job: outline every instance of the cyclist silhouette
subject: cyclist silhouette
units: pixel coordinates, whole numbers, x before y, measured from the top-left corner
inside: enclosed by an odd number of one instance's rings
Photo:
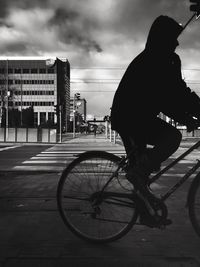
[[[118,132],[122,139],[127,153],[131,151],[134,144],[137,148],[138,156],[136,160],[132,155],[130,162],[130,166],[126,176],[135,186],[139,186],[139,190],[146,192],[147,188],[146,183],[151,172],[176,151],[180,144],[182,137],[180,131],[168,123],[158,117],[160,112],[180,123],[187,126],[189,131],[194,130],[197,125],[197,118],[200,117],[200,99],[187,85],[182,78],[181,71],[181,61],[179,57],[174,51],[179,44],[177,39],[184,28],[170,17],[162,15],[155,19],[150,29],[145,48],[129,65],[122,78],[114,97],[111,112],[111,127]],[[153,146],[151,150],[146,149],[148,144]]]

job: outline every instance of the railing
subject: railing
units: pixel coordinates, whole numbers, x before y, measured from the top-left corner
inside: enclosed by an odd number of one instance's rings
[[[57,138],[56,129],[42,128],[0,128],[0,142],[22,142],[39,143],[37,142],[46,143],[55,143],[57,142]]]
[[[118,133],[115,131],[111,129],[111,124],[108,122],[106,122],[105,132],[106,138],[110,140],[110,142],[116,143],[117,139],[118,137],[119,139]]]
[[[116,143],[117,142],[121,142],[121,139],[117,132],[111,129],[111,125],[108,121],[106,127],[106,138],[110,140],[110,142]],[[195,130],[189,133],[187,131],[186,127],[182,126],[184,127],[177,127],[181,133],[183,137],[184,138],[188,138],[192,137],[196,138],[200,138],[200,129]]]

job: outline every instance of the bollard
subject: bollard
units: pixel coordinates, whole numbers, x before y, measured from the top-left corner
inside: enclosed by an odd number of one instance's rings
[[[116,144],[116,131],[114,131],[114,144]]]

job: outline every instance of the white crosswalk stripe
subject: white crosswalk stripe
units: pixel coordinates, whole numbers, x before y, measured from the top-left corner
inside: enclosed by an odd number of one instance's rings
[[[41,152],[38,154],[34,156],[29,159],[22,162],[21,165],[15,166],[14,165],[13,170],[43,170],[50,171],[52,170],[57,171],[61,171],[71,162],[79,155],[84,152],[86,151],[82,150],[66,150],[68,151],[53,150],[52,151],[51,148],[45,151]],[[111,150],[106,152],[108,152],[113,153],[119,156],[125,155],[124,154],[124,150],[122,147],[122,150],[117,150],[115,151]]]

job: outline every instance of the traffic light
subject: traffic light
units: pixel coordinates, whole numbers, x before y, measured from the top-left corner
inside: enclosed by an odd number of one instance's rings
[[[59,114],[59,105],[54,105],[54,112],[57,114]]]
[[[191,0],[189,1],[193,4],[190,5],[190,11],[196,12],[196,15],[199,16],[200,14],[200,0]]]
[[[75,96],[75,98],[79,100],[80,98],[80,93],[76,93]]]

